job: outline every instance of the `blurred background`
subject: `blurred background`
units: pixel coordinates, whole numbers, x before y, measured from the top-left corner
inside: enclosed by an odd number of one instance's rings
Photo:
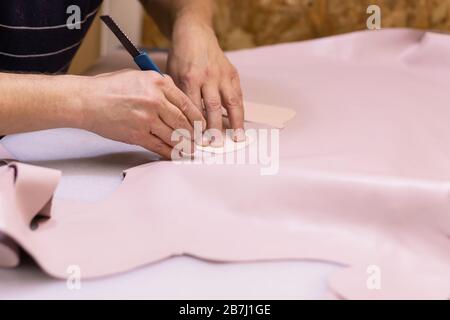
[[[214,0],[216,7],[216,15],[214,21],[215,29],[223,50],[235,50],[279,43],[296,41],[333,35],[365,29],[368,16],[366,12],[368,6],[373,4],[380,5],[382,12],[382,28],[399,27],[406,27],[444,31],[450,31],[450,0]],[[104,0],[101,10],[103,14],[111,14],[135,42],[145,47],[152,48],[166,48],[170,46],[170,42],[159,31],[155,24],[142,9],[138,0]],[[101,56],[109,53],[119,45],[117,41],[100,23],[98,16],[72,66],[70,72],[78,74],[88,69]]]

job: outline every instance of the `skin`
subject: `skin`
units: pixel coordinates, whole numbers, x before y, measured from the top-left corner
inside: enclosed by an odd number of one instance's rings
[[[174,146],[192,148],[193,126],[194,121],[201,121],[206,126],[204,118],[188,97],[176,87],[170,77],[163,77],[155,72],[146,72],[129,70],[91,77],[73,76],[56,76],[0,74],[0,129],[0,135],[63,127],[84,129],[110,139],[140,146],[157,153],[170,160]],[[178,129],[188,130],[190,137],[183,142],[170,140],[172,132]]]
[[[238,74],[220,48],[212,28],[212,0],[151,0],[142,2],[157,18],[158,24],[172,39],[173,44],[168,65],[170,76],[163,77],[157,73],[127,70],[91,77],[62,75],[58,76],[0,73],[0,135],[64,127],[85,129],[110,139],[141,146],[170,160],[174,147],[186,146],[186,150],[192,150],[193,126],[196,121],[202,122],[202,129],[210,128],[213,133],[204,143],[220,146],[223,140],[221,135],[222,125],[222,106],[227,109],[232,127],[240,130],[235,130],[235,141],[244,141],[243,126],[244,112]],[[171,140],[172,133],[178,129],[183,129],[190,133],[182,142]]]
[[[147,0],[142,2],[166,36],[172,39],[172,47],[169,55],[168,70],[177,85],[183,90],[199,109],[203,111],[207,120],[208,128],[218,130],[209,130],[213,136],[210,143],[214,146],[223,146],[222,128],[222,106],[226,109],[229,116],[231,128],[235,130],[235,141],[245,141],[244,126],[244,118],[243,97],[241,89],[239,75],[236,69],[225,56],[219,45],[212,26],[213,12],[213,0]]]

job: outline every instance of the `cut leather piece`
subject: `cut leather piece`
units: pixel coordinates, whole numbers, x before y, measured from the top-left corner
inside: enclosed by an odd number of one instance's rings
[[[20,262],[20,249],[14,240],[4,234],[0,231],[0,267],[5,268],[12,268],[18,266]],[[10,161],[6,159],[12,159],[12,155],[0,144],[0,175],[5,174],[8,170],[6,166]],[[1,221],[0,223],[0,229],[1,231]]]
[[[447,275],[449,271],[448,264],[429,266],[433,264],[433,259],[425,263],[416,259],[408,259],[391,256],[389,261],[385,261],[372,259],[373,265],[362,265],[346,268],[332,275],[329,280],[330,288],[340,296],[346,297],[348,299],[381,300],[391,299],[392,300],[401,298],[407,300],[425,300],[448,299],[450,282]],[[374,278],[379,270],[380,281]],[[410,267],[412,262],[415,267]]]
[[[20,250],[18,246],[15,241],[0,232],[0,268],[10,268],[17,267],[20,262]]]
[[[20,260],[19,251],[19,247],[15,241],[18,239],[26,240],[26,235],[31,229],[31,223],[33,219],[39,215],[49,218],[52,198],[60,177],[60,172],[54,170],[32,166],[15,162],[12,162],[7,165],[0,168],[0,267],[12,267],[17,266]],[[26,248],[29,240],[21,241],[21,245]]]
[[[301,43],[283,45],[232,53],[228,56],[240,71],[243,87],[250,100],[265,101],[269,104],[294,106],[298,114],[280,134],[280,171],[274,176],[261,176],[259,165],[186,165],[167,162],[155,162],[126,170],[123,183],[112,195],[94,203],[54,199],[50,219],[32,231],[23,218],[32,216],[21,211],[28,206],[16,206],[12,200],[19,191],[11,174],[1,178],[2,194],[8,194],[1,203],[17,210],[0,210],[0,217],[10,217],[16,223],[4,225],[0,230],[18,243],[35,258],[46,272],[56,277],[65,278],[68,265],[79,265],[84,278],[103,276],[125,271],[175,255],[186,254],[213,261],[256,261],[280,259],[310,259],[334,262],[347,267],[331,277],[329,284],[336,295],[343,298],[431,298],[448,299],[450,295],[450,199],[450,167],[447,151],[450,147],[449,108],[450,94],[448,90],[450,65],[445,57],[450,56],[450,38],[408,30],[386,30],[379,32],[365,32]],[[35,166],[32,171],[21,170],[18,165],[17,180],[34,183],[37,173],[44,188],[50,180],[56,188],[57,174]],[[381,290],[370,287],[368,270],[372,265],[381,270]],[[38,192],[41,196],[40,204],[49,203],[53,192]],[[439,51],[443,58],[436,60]]]
[[[224,145],[221,147],[206,146],[202,146],[196,145],[196,150],[201,153],[219,154],[230,153],[236,152],[244,149],[250,144],[254,142],[254,139],[251,135],[247,136],[245,141],[239,142],[235,142],[229,133],[224,133],[225,141],[224,140]]]
[[[283,129],[287,124],[292,119],[296,116],[296,112],[292,109],[278,106],[274,106],[246,101],[244,104],[245,106],[245,121],[247,122],[265,125],[280,129]]]

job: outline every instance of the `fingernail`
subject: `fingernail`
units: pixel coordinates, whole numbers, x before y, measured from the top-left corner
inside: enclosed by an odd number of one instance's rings
[[[223,147],[224,143],[224,139],[222,134],[214,134],[211,139],[211,143],[210,143],[212,147]]]
[[[236,142],[242,142],[246,140],[246,137],[244,129],[240,129],[242,128],[234,130],[233,140]]]
[[[189,155],[189,156],[195,153],[195,144],[190,140],[184,139],[183,143],[182,144],[182,150],[185,155]]]
[[[204,147],[209,146],[210,144],[210,140],[211,140],[210,136],[206,133],[202,135],[201,145]]]

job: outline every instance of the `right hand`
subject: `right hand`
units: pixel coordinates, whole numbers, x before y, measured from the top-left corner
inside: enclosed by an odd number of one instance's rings
[[[107,138],[127,143],[141,146],[162,156],[167,159],[171,159],[174,147],[179,154],[180,145],[186,146],[183,151],[193,153],[194,121],[201,121],[203,131],[206,126],[206,122],[202,114],[186,95],[177,87],[169,76],[164,76],[152,71],[143,71],[125,70],[93,77],[86,83],[90,88],[86,97],[89,99],[84,109],[84,128],[95,133]],[[184,129],[189,131],[190,135],[183,143],[171,140],[172,134],[176,129]]]

